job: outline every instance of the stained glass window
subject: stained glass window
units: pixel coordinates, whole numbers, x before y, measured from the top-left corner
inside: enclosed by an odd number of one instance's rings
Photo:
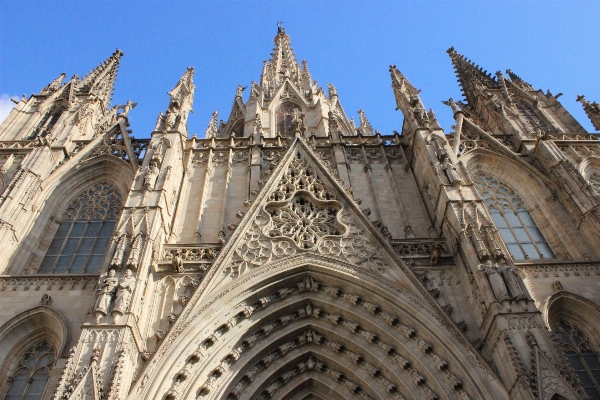
[[[53,346],[47,341],[43,340],[30,348],[22,355],[19,361],[18,367],[14,374],[9,378],[10,385],[4,400],[33,400],[42,399],[43,394],[52,368],[56,359],[56,352]]]
[[[556,258],[528,211],[524,208],[522,200],[511,188],[492,177],[480,174],[475,177],[475,181],[480,193],[488,208],[497,227],[513,258],[517,261]]]
[[[121,196],[116,187],[107,182],[101,182],[85,190],[69,206],[37,273],[95,273],[99,271],[104,257],[109,245],[121,207]]]
[[[562,320],[555,326],[555,333],[557,338],[562,345],[566,356],[572,365],[574,370],[577,374],[584,389],[590,398],[596,400],[600,400],[600,353],[593,349],[586,336],[576,325],[566,321]]]

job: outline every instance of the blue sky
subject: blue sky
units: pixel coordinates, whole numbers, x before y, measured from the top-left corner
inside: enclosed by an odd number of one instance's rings
[[[4,1],[0,9],[0,119],[4,118],[9,98],[36,93],[62,72],[83,75],[119,48],[124,52],[113,102],[121,104],[130,99],[140,104],[129,116],[135,137],[149,137],[159,111],[166,109],[168,98],[166,92],[172,89],[187,66],[194,66],[196,89],[194,112],[189,119],[190,132],[203,136],[213,110],[219,111],[219,118],[227,120],[237,85],[259,80],[263,60],[270,58],[277,21],[283,21],[298,59],[307,59],[312,76],[325,88],[328,81],[336,86],[343,106],[349,116],[355,116],[358,109],[363,108],[373,127],[386,134],[401,129],[402,117],[395,109],[388,68],[394,63],[421,92],[421,97],[427,108],[433,108],[447,133],[453,122],[450,110],[440,102],[450,97],[461,98],[460,91],[446,50],[451,46],[492,73],[509,68],[537,88],[563,94],[561,102],[589,132],[594,130],[575,97],[583,93],[587,99],[600,101],[600,24],[600,1],[505,1],[501,2],[451,1],[231,1],[209,2],[155,1]]]

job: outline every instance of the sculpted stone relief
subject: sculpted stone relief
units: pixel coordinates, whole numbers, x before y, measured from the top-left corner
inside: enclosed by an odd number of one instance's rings
[[[325,286],[316,281],[312,276],[306,275],[296,285],[276,290],[273,294],[262,297],[255,303],[239,305],[240,311],[200,342],[198,348],[189,356],[183,369],[176,374],[174,382],[165,397],[175,399],[190,389],[185,382],[195,381],[187,377],[193,376],[200,360],[210,358],[216,343],[243,320],[283,299],[308,292],[323,292],[335,301],[346,302],[363,309],[374,316],[383,320],[394,330],[410,341],[406,344],[424,355],[419,363],[411,363],[408,356],[402,357],[403,349],[397,349],[381,339],[376,332],[372,332],[364,328],[360,323],[314,305],[308,302],[295,311],[266,322],[256,329],[247,333],[222,360],[197,390],[199,398],[206,397],[227,383],[221,378],[244,353],[261,341],[268,340],[271,334],[297,320],[307,318],[317,318],[340,327],[357,336],[356,340],[363,343],[369,357],[352,351],[341,344],[326,338],[323,334],[312,329],[308,329],[295,339],[275,346],[273,351],[253,364],[249,364],[241,378],[237,381],[228,394],[232,398],[238,398],[244,389],[253,381],[255,377],[268,369],[269,365],[295,348],[307,345],[319,345],[348,358],[359,367],[367,370],[370,376],[377,379],[392,398],[403,399],[397,389],[406,385],[397,385],[383,375],[377,367],[367,361],[373,354],[382,355],[382,363],[389,358],[390,363],[398,364],[426,399],[434,400],[439,398],[430,387],[427,380],[419,370],[417,364],[430,363],[439,373],[450,389],[455,390],[462,399],[470,399],[461,381],[450,369],[448,364],[439,354],[435,353],[432,345],[417,334],[415,330],[403,324],[398,317],[389,313],[379,305],[366,301],[352,293],[347,293],[338,288]],[[262,395],[270,396],[294,376],[305,371],[297,366],[277,377],[265,390]],[[344,383],[346,378],[341,372],[332,370],[336,381]],[[352,392],[361,398],[369,395],[357,385]],[[324,365],[323,372],[331,370]]]
[[[342,203],[338,200],[336,195],[323,184],[316,171],[308,162],[302,154],[298,152],[281,178],[277,186],[251,225],[242,235],[243,242],[236,250],[226,270],[232,277],[237,277],[248,268],[261,266],[268,262],[297,254],[302,251],[315,251],[324,255],[338,256],[354,264],[381,272],[390,266],[381,256],[378,247],[360,227],[355,224],[350,213],[346,212]]]

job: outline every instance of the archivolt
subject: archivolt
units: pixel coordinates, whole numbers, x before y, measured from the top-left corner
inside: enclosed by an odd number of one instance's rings
[[[186,333],[169,346],[168,355],[160,350],[138,387],[131,392],[132,398],[162,390],[157,396],[176,399],[191,398],[256,398],[262,396],[281,398],[294,382],[306,385],[306,374],[317,376],[337,391],[341,387],[347,388],[360,399],[388,399],[402,394],[408,398],[499,398],[506,390],[495,376],[430,315],[410,302],[386,292],[383,282],[378,286],[369,284],[367,279],[342,274],[337,270],[305,265],[242,287],[231,291],[218,306],[208,307],[192,319],[201,323],[184,332],[186,323],[175,328]],[[311,357],[322,364],[321,372],[304,366]],[[340,398],[349,398],[348,394],[340,393]]]

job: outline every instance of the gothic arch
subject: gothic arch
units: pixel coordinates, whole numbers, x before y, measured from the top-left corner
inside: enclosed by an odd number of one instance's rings
[[[577,240],[575,235],[579,236],[571,220],[563,208],[550,200],[555,197],[554,184],[551,180],[535,170],[525,168],[517,162],[497,153],[487,149],[476,149],[460,158],[472,178],[481,173],[490,176],[507,185],[515,191],[522,200],[526,210],[529,212],[544,236],[557,258],[566,259],[567,248],[571,250],[571,256],[575,259],[584,259],[584,254],[594,254],[595,250],[582,248],[583,240]],[[572,254],[575,249],[579,250],[579,254]],[[498,166],[502,165],[501,172]]]
[[[564,291],[559,291],[546,300],[543,311],[543,316],[548,328],[552,330],[560,320],[565,320],[573,322],[584,330],[590,340],[594,345],[595,348],[600,348],[600,306],[593,302],[576,294]]]
[[[0,327],[0,394],[4,394],[7,389],[7,378],[14,372],[19,357],[27,348],[44,339],[51,343],[57,351],[57,356],[65,355],[70,339],[68,326],[62,315],[52,308],[45,306],[39,306],[23,312],[8,321]]]
[[[86,189],[100,182],[105,181],[115,186],[120,194],[124,204],[135,175],[135,173],[130,165],[122,160],[110,155],[101,155],[84,161],[78,167],[61,174],[59,170],[48,178],[41,194],[39,214],[31,226],[20,247],[13,258],[17,261],[11,265],[9,272],[15,274],[19,274],[23,271],[31,272],[30,268],[37,268],[58,226],[56,222],[60,221],[71,201]],[[26,248],[35,248],[30,257],[18,257],[19,253]]]
[[[327,367],[341,374],[334,386],[338,389],[347,379],[358,385],[354,392],[378,399],[393,398],[387,388],[392,385],[407,398],[412,398],[412,392],[426,399],[427,387],[440,398],[460,398],[463,392],[474,398],[498,398],[498,393],[507,393],[498,379],[481,361],[464,338],[452,335],[426,303],[376,273],[323,257],[292,257],[261,268],[244,280],[217,291],[197,303],[197,307],[182,315],[164,341],[134,389],[130,392],[130,399],[156,394],[156,398],[194,398],[209,399],[226,398],[250,369],[260,362],[266,372],[242,398],[257,398],[272,382],[280,379],[277,371],[284,373],[312,355]],[[319,345],[302,343],[299,337],[312,331],[321,338]],[[267,364],[263,360],[275,351],[277,357]],[[313,278],[313,290],[305,282],[309,276]],[[361,361],[352,364],[349,360],[357,355]],[[161,388],[170,387],[169,391],[157,392]],[[371,293],[356,298],[357,293]],[[312,312],[305,309],[310,302]],[[346,360],[342,363],[336,360],[341,357]],[[457,346],[466,351],[456,351]],[[339,398],[348,398],[344,393]],[[252,338],[258,332],[258,339]]]

